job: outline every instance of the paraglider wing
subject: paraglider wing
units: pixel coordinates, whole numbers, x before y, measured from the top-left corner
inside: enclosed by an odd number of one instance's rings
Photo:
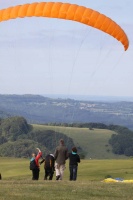
[[[11,19],[36,16],[34,17],[42,17],[57,18],[75,21],[91,26],[100,30],[112,36],[122,43],[126,51],[128,49],[129,43],[127,36],[122,28],[110,18],[100,13],[89,8],[88,8],[74,4],[58,2],[39,2],[37,3],[33,3],[29,4],[19,5],[0,10],[0,21],[3,21]]]

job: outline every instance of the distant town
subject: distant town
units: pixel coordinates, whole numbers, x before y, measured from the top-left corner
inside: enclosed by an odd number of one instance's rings
[[[90,122],[98,122],[108,124],[115,124],[127,127],[133,129],[133,102],[129,101],[105,101],[107,102],[100,101],[96,101],[76,100],[68,98],[67,99],[59,98],[54,98],[46,97],[39,95],[0,95],[0,116],[1,118],[9,116],[22,116],[26,118],[28,122],[33,123],[68,123],[79,122],[83,123]]]

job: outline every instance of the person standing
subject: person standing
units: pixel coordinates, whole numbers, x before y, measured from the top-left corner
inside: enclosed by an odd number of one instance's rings
[[[38,180],[39,178],[40,167],[39,164],[39,160],[42,156],[42,153],[39,148],[35,148],[38,150],[38,154],[32,153],[32,157],[30,161],[30,168],[32,171],[32,180]]]
[[[44,169],[45,173],[44,176],[44,180],[47,180],[49,176],[49,180],[52,180],[53,179],[54,171],[55,168],[54,167],[55,162],[54,155],[52,154],[48,154],[48,156],[47,154],[45,158],[43,158],[43,159],[40,163],[41,165],[44,161]]]
[[[68,157],[68,151],[67,147],[66,147],[63,139],[60,139],[59,144],[59,146],[57,146],[54,153],[55,163],[56,181],[57,180],[62,180],[63,178],[65,168],[65,164]]]
[[[80,157],[77,153],[77,148],[75,147],[73,147],[72,150],[71,154],[70,152],[68,156],[69,158],[69,165],[70,177],[70,181],[76,181],[77,177],[78,165],[79,162],[80,164]]]

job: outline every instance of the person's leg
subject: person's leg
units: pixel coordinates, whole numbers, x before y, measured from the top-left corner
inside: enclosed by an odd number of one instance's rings
[[[39,178],[39,171],[41,170],[38,169],[33,170],[35,171],[35,179],[33,180],[38,180]]]
[[[73,180],[76,181],[77,177],[77,168],[78,168],[75,164],[73,167]]]
[[[33,171],[32,169],[32,180],[38,180],[38,169],[34,169]]]
[[[70,181],[74,180],[73,179],[73,166],[71,165],[69,166],[70,176]]]
[[[49,180],[52,180],[53,179],[53,175],[54,173],[52,169],[49,171]]]
[[[47,180],[48,175],[47,170],[46,168],[45,171],[44,180]]]
[[[60,178],[58,179],[62,180],[63,178],[65,168],[65,164],[61,165],[60,165],[59,171],[60,169]]]
[[[35,170],[32,170],[32,180],[35,180]]]
[[[56,180],[59,180],[60,176],[60,168],[59,164],[55,163],[55,168],[56,176]]]

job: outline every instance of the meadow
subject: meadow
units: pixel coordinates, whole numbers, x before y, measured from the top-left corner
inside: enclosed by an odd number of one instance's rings
[[[117,178],[121,178],[125,180],[133,180],[133,162],[132,158],[122,156],[114,155],[111,150],[111,146],[108,144],[108,140],[114,132],[109,130],[100,129],[96,129],[90,130],[87,128],[81,128],[69,127],[37,125],[33,125],[34,130],[55,130],[55,138],[56,136],[56,132],[61,132],[72,138],[76,146],[81,146],[86,154],[86,159],[82,160],[78,168],[78,176],[77,181],[69,181],[69,172],[68,159],[66,165],[66,169],[64,175],[64,179],[61,181],[55,181],[55,173],[52,181],[43,181],[44,173],[43,165],[40,166],[40,177],[38,181],[32,181],[31,178],[32,177],[31,172],[29,169],[29,165],[30,159],[22,158],[4,158],[0,157],[0,172],[2,176],[2,180],[0,180],[0,200],[4,200],[8,199],[13,200],[27,200],[31,199],[36,200],[36,199],[55,200],[110,200],[118,199],[125,200],[133,199],[132,198],[133,183],[105,183],[104,180],[108,177]],[[66,144],[70,141],[66,141]]]
[[[50,126],[44,125],[32,124],[34,130],[51,130],[65,134],[69,137],[72,138],[76,146],[81,146],[83,150],[85,153],[87,159],[122,159],[126,158],[125,156],[121,155],[116,155],[112,153],[112,148],[109,144],[108,142],[111,137],[112,134],[116,134],[115,132],[110,130],[104,129],[95,129],[91,130],[88,128],[67,127],[59,126]],[[66,142],[66,146],[69,141],[70,140],[64,142]],[[57,143],[58,145],[58,140]]]
[[[106,183],[102,181],[108,176],[112,176],[112,178],[122,178],[125,180],[133,179],[133,159],[121,159],[117,160],[115,159],[97,160],[93,159],[89,160],[81,160],[78,170],[78,178],[76,182],[69,181],[69,173],[68,162],[67,160],[66,167],[63,181],[55,181],[55,175],[53,181],[44,181],[43,178],[44,172],[42,164],[41,166],[40,175],[40,179],[37,181],[31,181],[31,172],[29,169],[29,159],[7,158],[0,158],[0,172],[2,176],[2,180],[0,180],[0,200],[4,200],[8,199],[13,200],[17,199],[18,200],[40,199],[53,200],[76,200],[74,199],[85,200],[89,199],[92,200],[111,200],[118,199],[127,200],[132,199],[133,183]]]

